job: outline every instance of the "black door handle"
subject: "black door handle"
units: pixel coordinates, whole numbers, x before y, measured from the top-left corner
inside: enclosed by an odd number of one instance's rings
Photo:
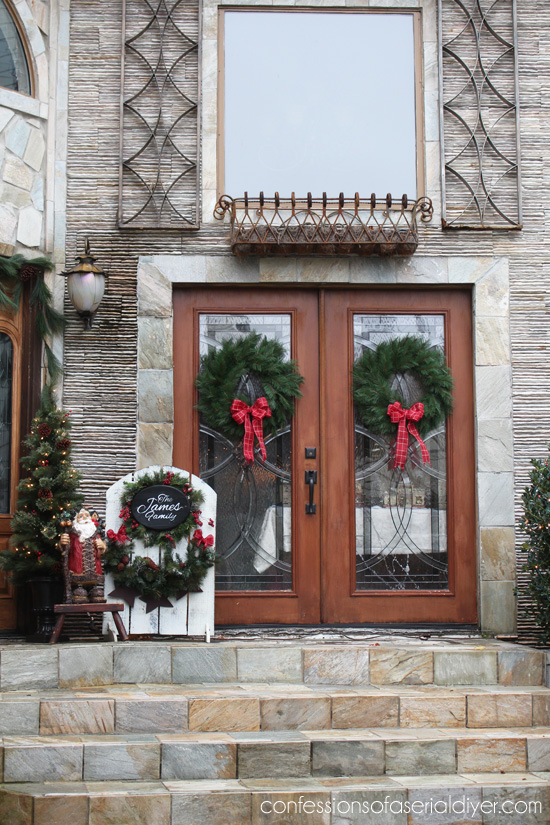
[[[313,503],[314,493],[314,485],[317,484],[317,471],[313,470],[305,470],[305,481],[306,485],[309,485],[309,503],[306,503],[305,508],[306,514],[316,514],[316,504]]]

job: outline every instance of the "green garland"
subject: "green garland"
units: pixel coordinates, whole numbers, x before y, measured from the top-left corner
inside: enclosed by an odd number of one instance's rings
[[[304,380],[298,371],[295,361],[286,360],[285,350],[280,342],[262,336],[257,333],[252,333],[238,340],[226,340],[220,349],[213,350],[201,360],[200,372],[195,383],[199,393],[198,409],[205,423],[210,427],[233,441],[241,441],[244,427],[233,420],[230,410],[233,399],[238,398],[250,406],[257,400],[238,390],[241,379],[248,377],[258,382],[271,410],[271,416],[263,419],[264,434],[271,434],[286,426],[294,412],[294,401],[301,396],[300,385]]]
[[[450,371],[446,364],[444,354],[438,349],[432,349],[429,344],[419,337],[407,336],[402,338],[380,343],[375,350],[367,349],[355,363],[353,369],[353,394],[356,410],[363,425],[374,434],[395,436],[396,428],[387,413],[389,405],[397,401],[404,407],[410,406],[398,391],[391,388],[391,383],[395,375],[409,373],[417,379],[423,388],[423,397],[414,400],[424,403],[424,415],[417,424],[420,434],[425,435],[438,427],[451,413],[453,405],[452,391],[453,381]]]
[[[189,477],[161,470],[141,476],[138,481],[131,483],[125,481],[121,501],[120,517],[123,524],[118,532],[108,530],[106,536],[107,549],[102,559],[104,571],[112,574],[116,587],[123,591],[133,591],[149,604],[171,606],[167,599],[171,597],[180,598],[184,593],[200,591],[200,585],[209,569],[214,565],[216,560],[212,535],[203,536],[200,505],[204,502],[202,494],[192,488]],[[131,513],[131,502],[137,491],[155,485],[168,485],[178,488],[190,499],[191,511],[187,519],[171,531],[152,530],[134,520]],[[135,540],[139,540],[147,547],[158,547],[161,553],[161,564],[156,564],[151,558],[134,555],[132,550]],[[177,543],[187,537],[188,541],[185,559],[173,551]],[[208,526],[215,526],[210,518]]]
[[[31,307],[36,309],[35,320],[37,331],[44,345],[47,367],[51,379],[54,383],[62,371],[61,364],[47,343],[45,338],[63,332],[66,323],[64,317],[53,308],[51,291],[43,279],[43,272],[53,268],[53,264],[47,259],[43,257],[28,260],[18,253],[8,258],[0,256],[0,310],[16,314],[19,308],[25,281],[34,280],[29,301]]]

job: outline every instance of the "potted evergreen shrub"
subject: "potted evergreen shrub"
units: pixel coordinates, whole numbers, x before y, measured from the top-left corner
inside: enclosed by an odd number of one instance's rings
[[[53,605],[63,601],[62,558],[59,540],[64,528],[61,524],[67,511],[73,511],[82,505],[82,496],[78,491],[80,476],[71,464],[70,454],[71,448],[69,415],[58,408],[55,399],[55,392],[48,383],[42,392],[40,404],[29,434],[24,442],[25,454],[21,460],[22,470],[15,513],[11,522],[12,536],[9,548],[0,554],[0,568],[7,572],[13,584],[17,586],[31,586],[37,635],[34,640],[47,640],[53,629],[54,620]]]
[[[546,644],[550,643],[550,475],[549,456],[545,459],[532,459],[530,477],[531,485],[525,489],[522,497],[524,514],[520,524],[528,539],[523,546],[527,553],[527,562],[523,570],[529,571],[529,582],[526,589],[530,601],[525,611],[535,619],[540,629],[540,638],[542,643]]]

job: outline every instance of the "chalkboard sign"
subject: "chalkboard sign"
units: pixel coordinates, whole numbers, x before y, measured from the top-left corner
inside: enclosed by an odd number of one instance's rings
[[[150,529],[162,531],[161,530],[173,529],[186,520],[190,512],[190,503],[188,497],[178,488],[167,485],[154,485],[139,490],[132,499],[131,506],[132,515],[137,522]]]

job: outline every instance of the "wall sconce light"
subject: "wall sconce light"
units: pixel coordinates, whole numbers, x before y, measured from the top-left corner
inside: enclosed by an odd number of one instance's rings
[[[67,277],[67,289],[70,301],[79,315],[85,321],[85,328],[91,328],[93,317],[104,295],[106,273],[95,266],[95,258],[90,252],[89,239],[85,240],[84,255],[77,256],[78,262],[74,268],[60,274]]]

